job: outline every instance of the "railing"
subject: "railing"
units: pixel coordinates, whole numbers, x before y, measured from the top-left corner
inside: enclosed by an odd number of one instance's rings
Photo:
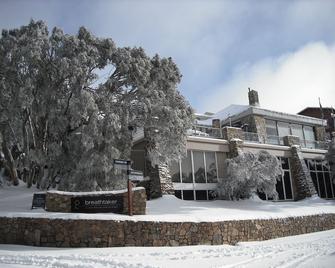
[[[328,142],[324,141],[307,140],[301,140],[300,143],[302,148],[315,149],[321,149],[325,150],[328,149]]]
[[[209,126],[199,125],[193,125],[191,129],[187,130],[187,134],[191,136],[195,136],[213,138],[218,138],[222,139],[223,135],[222,128],[214,128]],[[259,136],[258,133],[247,132],[243,132],[243,136],[245,141],[253,143],[269,144],[276,145],[284,145],[283,137],[271,135],[266,136],[265,139]],[[328,143],[324,141],[302,140],[301,139],[300,144],[302,148],[317,149],[328,149]]]
[[[193,124],[192,129],[187,130],[187,134],[193,136],[209,137],[214,138],[223,138],[222,131],[222,129],[220,128],[216,128],[205,126],[198,125],[194,125]]]
[[[244,140],[252,143],[261,143],[260,137],[259,137],[258,133],[247,132],[243,132],[244,134]]]
[[[266,139],[265,143],[267,144],[280,145],[284,145],[283,137],[271,135],[268,135],[266,138]]]

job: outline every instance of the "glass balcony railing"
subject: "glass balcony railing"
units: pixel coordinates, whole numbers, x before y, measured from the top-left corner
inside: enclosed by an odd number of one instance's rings
[[[258,133],[246,132],[242,132],[244,133],[244,137],[245,141],[247,141],[253,143],[261,143],[260,137],[259,137]]]
[[[222,128],[214,128],[209,126],[199,125],[193,125],[191,130],[190,128],[187,132],[188,136],[193,136],[213,138],[217,138],[224,139],[223,135]],[[279,145],[284,146],[284,141],[283,137],[271,135],[266,136],[265,138],[261,137],[258,133],[247,132],[243,132],[243,137],[246,142],[266,144]],[[324,149],[324,150],[328,148],[328,144],[326,141],[304,140],[300,140],[300,144],[302,148],[317,149]]]
[[[193,124],[192,129],[187,130],[187,134],[191,136],[209,137],[212,138],[223,138],[222,131],[222,129],[220,128],[215,128],[207,126],[195,125],[194,126]]]

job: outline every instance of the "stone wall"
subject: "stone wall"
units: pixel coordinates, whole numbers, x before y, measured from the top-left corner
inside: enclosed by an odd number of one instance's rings
[[[316,190],[313,183],[309,170],[303,158],[301,151],[300,146],[292,145],[291,150],[292,155],[289,159],[290,167],[291,172],[294,196],[294,200],[300,200],[317,194]]]
[[[321,127],[314,127],[315,137],[316,141],[325,141],[326,136],[325,127],[323,126],[319,126]]]
[[[71,198],[74,197],[73,193],[57,191],[48,191],[46,194],[46,210],[53,212],[71,212]],[[145,215],[146,211],[146,193],[144,187],[133,188],[133,215]],[[128,196],[127,191],[120,191],[118,192],[103,192],[100,194],[110,193],[114,194],[116,196],[122,196],[123,200],[123,209],[122,214],[128,214]],[[82,196],[87,196],[98,195],[100,192],[93,193],[83,194],[76,193],[75,197]]]
[[[125,246],[173,246],[196,245],[218,245],[226,243],[231,244],[235,244],[240,241],[258,241],[276,238],[286,236],[296,235],[319,231],[329,230],[335,228],[335,214],[324,214],[318,215],[299,217],[292,217],[279,219],[257,220],[226,221],[220,222],[165,222],[131,221],[93,220],[54,219],[40,218],[24,218],[0,217],[0,244],[16,244],[53,247],[102,247]]]
[[[231,127],[230,127],[227,126],[222,128],[223,138],[228,141],[230,141],[232,139],[239,139],[244,140],[243,130],[241,128]]]

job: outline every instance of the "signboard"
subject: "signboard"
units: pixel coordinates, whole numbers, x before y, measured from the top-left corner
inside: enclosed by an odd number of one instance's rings
[[[110,194],[99,194],[101,195],[83,196],[71,197],[71,212],[84,213],[97,213],[106,212],[121,213],[123,210],[123,196],[117,196]]]
[[[144,179],[143,173],[142,171],[132,170],[130,172],[129,179],[132,181],[143,181]]]
[[[32,205],[31,209],[36,208],[43,208],[43,209],[45,208],[46,198],[46,193],[34,193],[33,196]]]
[[[124,170],[128,170],[130,169],[131,161],[127,160],[115,159],[113,161],[114,167],[120,169]]]

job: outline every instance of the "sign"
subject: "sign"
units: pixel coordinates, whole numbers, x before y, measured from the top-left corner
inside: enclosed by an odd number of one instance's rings
[[[130,172],[129,179],[132,181],[143,181],[144,179],[143,173],[142,171],[132,170]]]
[[[114,167],[120,169],[124,170],[128,170],[130,169],[131,161],[127,160],[115,159],[113,161]]]
[[[77,196],[71,198],[71,212],[84,213],[97,213],[106,212],[121,213],[123,210],[123,197],[110,194],[99,194],[101,195],[83,196]]]
[[[45,208],[46,198],[46,193],[34,193],[33,196],[32,205],[31,209],[36,208],[43,208],[43,209]]]

